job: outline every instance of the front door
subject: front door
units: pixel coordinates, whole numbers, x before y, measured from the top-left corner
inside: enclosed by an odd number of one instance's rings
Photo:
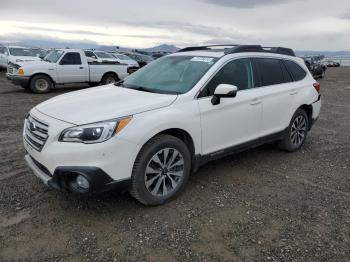
[[[88,82],[89,80],[89,70],[88,65],[83,65],[81,60],[80,53],[76,52],[68,52],[62,57],[60,61],[57,65],[58,81],[60,83],[75,83]]]
[[[231,61],[224,65],[203,90],[199,96],[198,100],[201,117],[202,143],[202,154],[204,155],[217,152],[255,139],[259,137],[262,113],[262,101],[260,97],[259,89],[255,89],[253,70],[251,62],[249,58],[244,58]],[[216,88],[220,84],[229,84],[237,86],[238,90],[236,98],[221,98],[220,104],[214,106],[211,102],[212,97]]]

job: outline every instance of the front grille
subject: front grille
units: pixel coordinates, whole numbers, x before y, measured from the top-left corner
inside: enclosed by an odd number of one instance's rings
[[[20,66],[11,62],[9,62],[7,69],[7,73],[10,74],[15,74],[16,72],[20,67]]]
[[[11,66],[8,66],[7,71],[8,74],[14,74],[15,72],[15,68]]]
[[[32,117],[33,116],[28,116],[25,121],[24,132],[24,137],[27,142],[36,150],[40,152],[44,146],[48,137],[48,133],[49,125],[40,120],[37,119]]]

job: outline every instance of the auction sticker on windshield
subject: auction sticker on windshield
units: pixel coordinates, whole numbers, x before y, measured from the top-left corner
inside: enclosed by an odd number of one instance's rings
[[[194,62],[199,62],[212,63],[214,59],[215,58],[209,57],[194,57],[190,60]]]

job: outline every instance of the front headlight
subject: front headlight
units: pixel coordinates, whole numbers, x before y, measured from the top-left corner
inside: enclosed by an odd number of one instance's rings
[[[20,59],[16,59],[16,62],[24,62],[24,60]]]
[[[123,118],[101,122],[85,125],[73,127],[64,130],[61,134],[59,138],[59,142],[75,142],[89,144],[96,143],[100,143],[108,140],[116,134],[120,132],[130,121],[132,117]]]

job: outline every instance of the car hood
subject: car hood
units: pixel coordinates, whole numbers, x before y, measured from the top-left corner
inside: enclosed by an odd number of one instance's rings
[[[41,60],[40,58],[36,57],[20,56],[10,56],[9,58],[9,62],[16,63],[21,63],[16,61],[18,60],[22,60],[21,62],[39,61]]]
[[[54,64],[40,59],[38,60],[27,61],[21,62],[16,62],[16,64],[22,67],[25,66],[47,66],[54,65]]]
[[[92,123],[140,113],[161,108],[171,105],[176,99],[178,95],[171,95],[151,93],[118,87],[112,84],[110,85],[102,86],[79,91],[72,92],[52,98],[36,106],[37,110],[44,114],[59,120],[78,125]]]

